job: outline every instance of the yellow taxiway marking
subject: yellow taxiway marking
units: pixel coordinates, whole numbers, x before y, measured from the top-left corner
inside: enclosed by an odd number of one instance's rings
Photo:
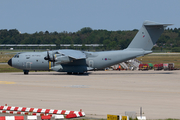
[[[2,81],[0,81],[0,84],[15,84],[15,82]]]

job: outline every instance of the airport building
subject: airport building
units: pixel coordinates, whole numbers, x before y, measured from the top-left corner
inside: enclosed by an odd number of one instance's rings
[[[89,50],[102,49],[103,45],[104,44],[0,44],[0,49],[3,50],[9,50],[7,49],[14,50],[19,50],[34,49],[48,49],[52,50],[57,49],[70,49],[85,50]]]

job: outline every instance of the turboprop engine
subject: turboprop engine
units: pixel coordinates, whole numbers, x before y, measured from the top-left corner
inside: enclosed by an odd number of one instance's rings
[[[56,64],[68,63],[72,61],[71,60],[68,56],[58,56],[56,57],[55,58]]]
[[[66,63],[72,62],[72,60],[67,56],[65,56],[61,54],[55,54],[54,56],[55,60],[54,58],[55,65],[54,63],[53,66],[51,68],[52,70],[57,71],[64,69],[63,68],[61,64]]]

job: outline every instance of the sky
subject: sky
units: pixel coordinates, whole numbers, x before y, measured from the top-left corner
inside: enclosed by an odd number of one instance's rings
[[[61,32],[65,31],[70,32],[76,32],[81,29],[85,27],[89,27],[93,29],[93,30],[102,29],[110,31],[140,29],[140,28],[145,20],[155,21],[161,23],[170,23],[175,25],[168,27],[171,28],[180,28],[180,0],[0,0],[0,29],[16,29],[23,33],[33,33],[43,31],[43,32],[47,31],[52,32]]]

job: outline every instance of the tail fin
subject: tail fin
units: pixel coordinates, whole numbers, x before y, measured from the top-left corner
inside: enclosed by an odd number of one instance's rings
[[[147,50],[151,50],[153,46],[156,42],[160,36],[163,32],[165,27],[170,26],[168,25],[173,25],[171,24],[165,24],[148,21],[145,21],[142,26],[141,28],[132,41],[129,45],[128,48],[139,48],[149,51]]]

